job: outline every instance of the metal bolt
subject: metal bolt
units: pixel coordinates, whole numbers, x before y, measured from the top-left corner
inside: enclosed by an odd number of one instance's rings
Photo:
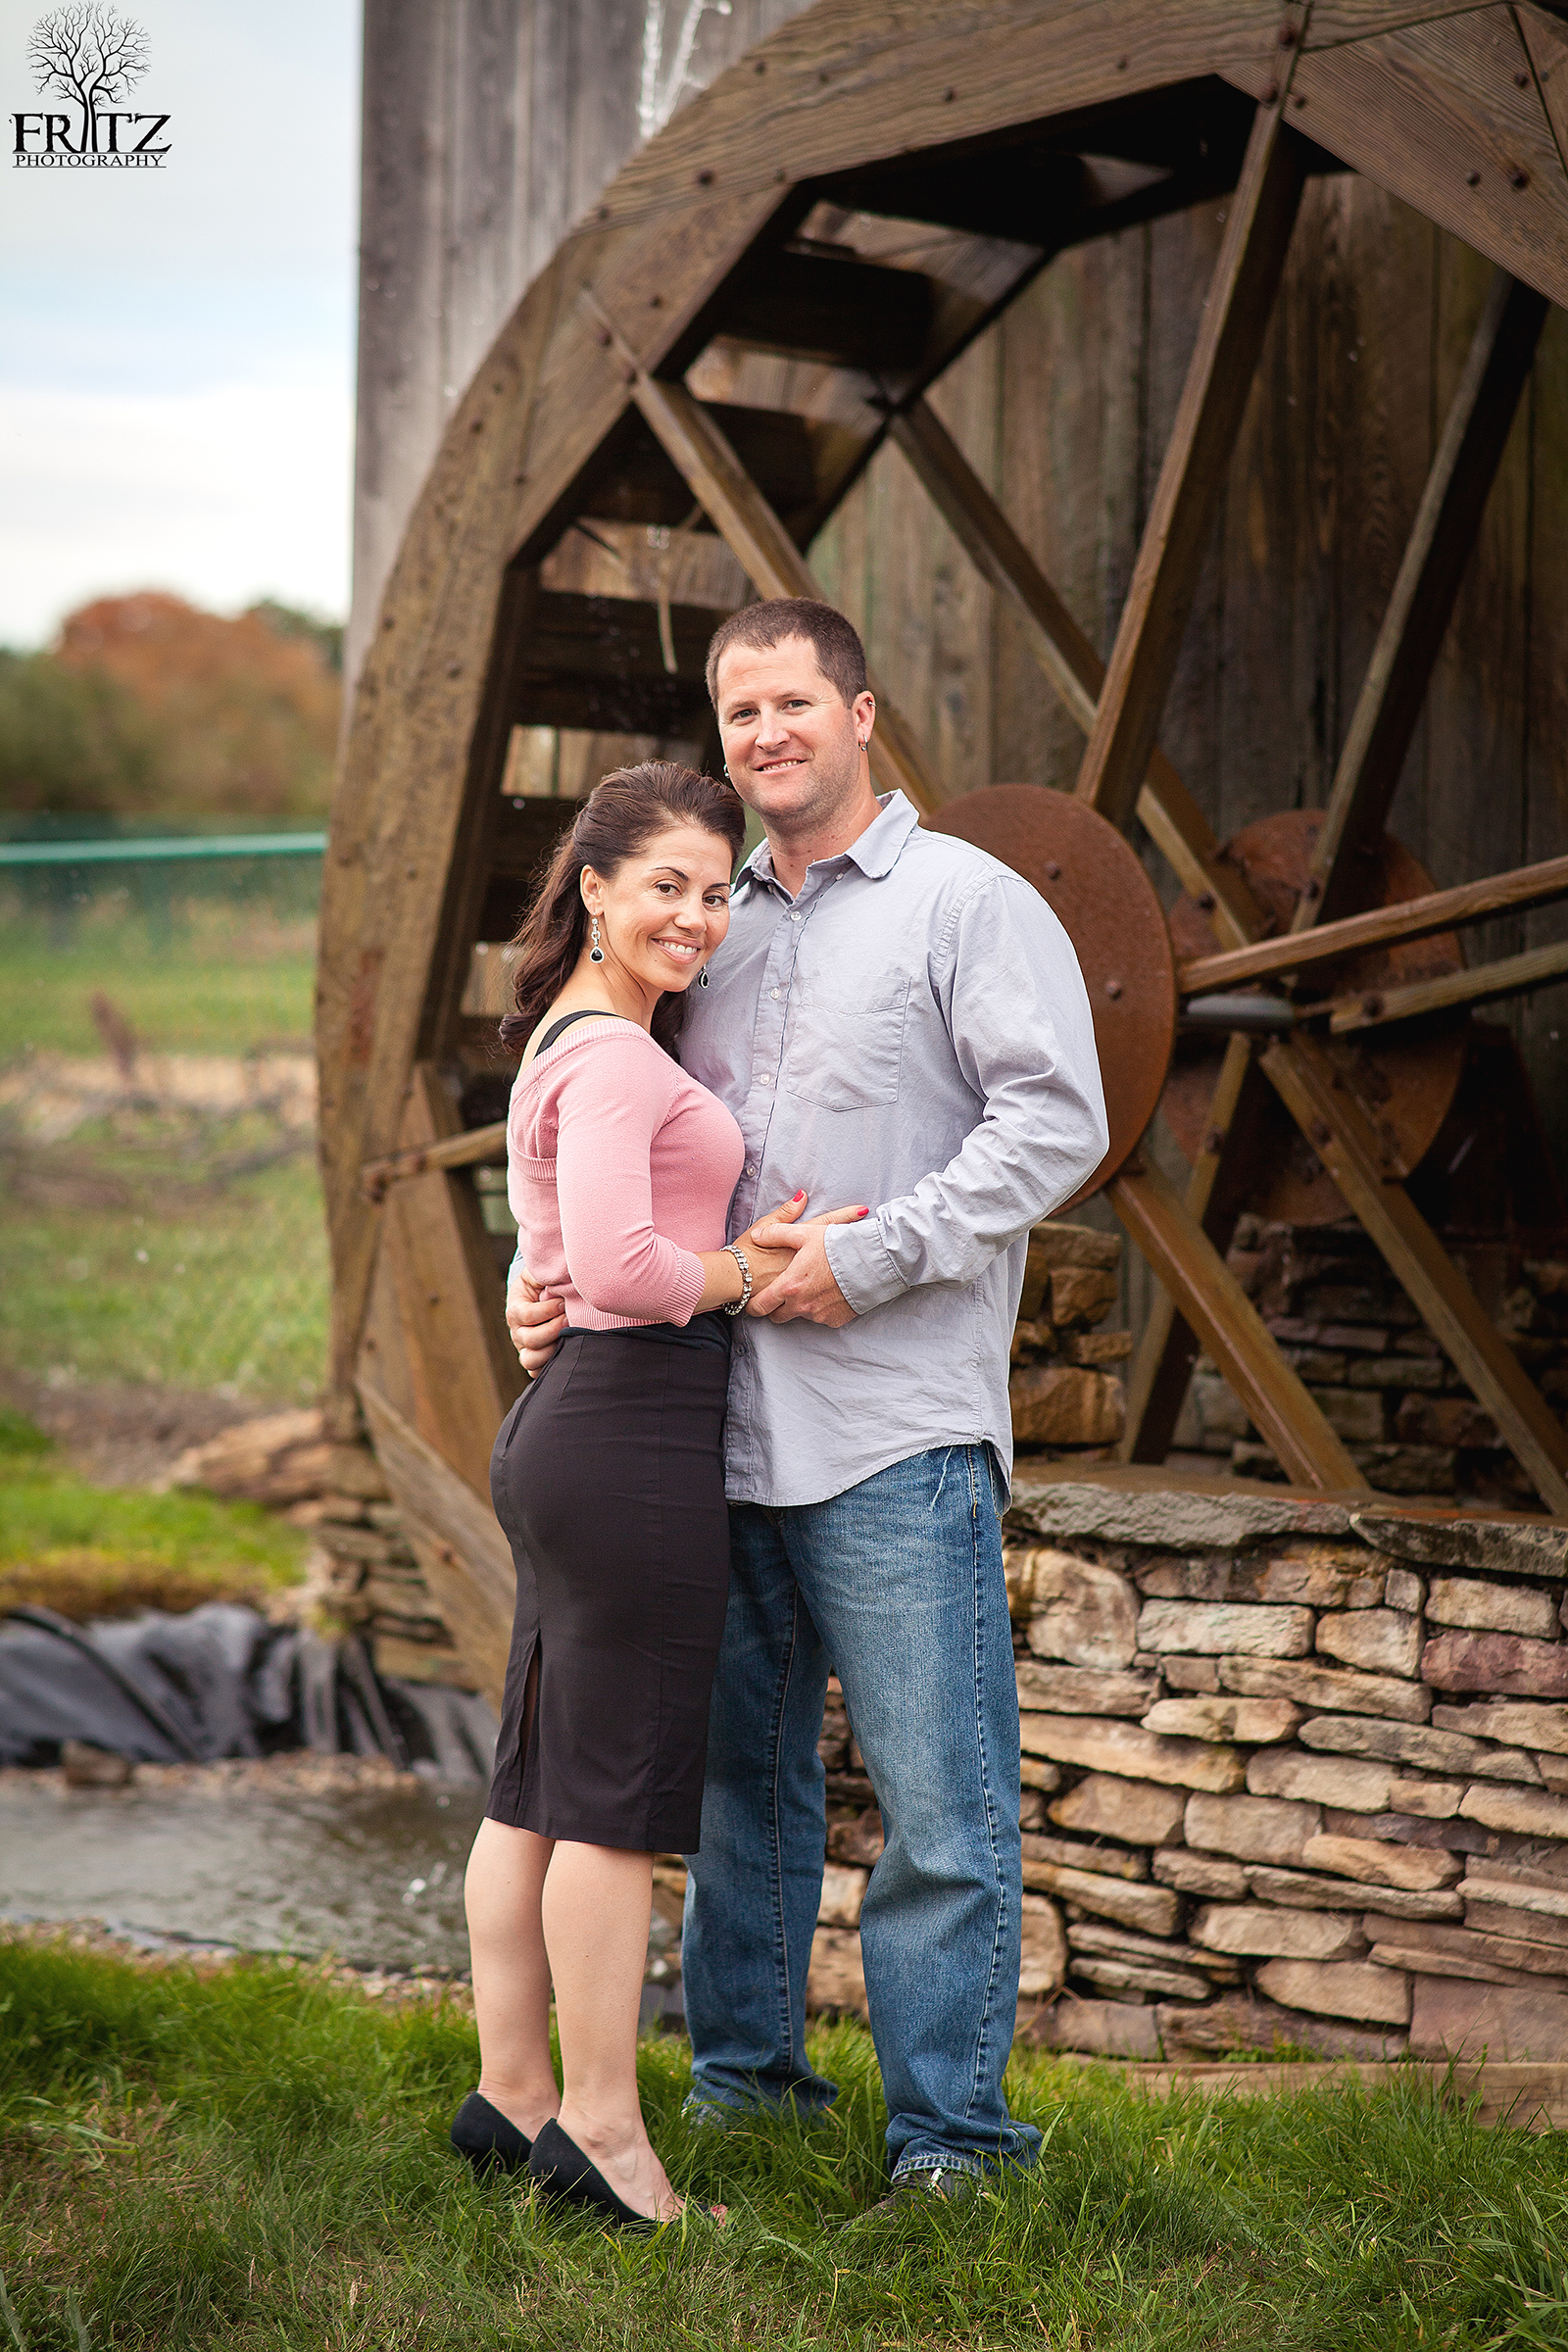
[[[1375,1017],[1382,1012],[1384,1001],[1381,995],[1374,991],[1363,996],[1361,1003],[1362,1013],[1368,1017]]]
[[[603,348],[608,348],[612,343],[612,338],[609,328],[601,328],[597,335],[597,342]]]
[[[1217,1127],[1211,1127],[1204,1138],[1203,1152],[1210,1156],[1218,1156],[1222,1150],[1226,1139],[1224,1131]]]
[[[1261,102],[1267,107],[1277,102],[1280,94],[1278,82],[1271,80],[1265,86],[1261,93]]]
[[[1309,876],[1303,886],[1302,895],[1308,902],[1314,902],[1321,894],[1322,884],[1316,876]]]
[[[1326,1122],[1319,1118],[1312,1122],[1309,1131],[1311,1140],[1320,1150],[1332,1141],[1332,1130]]]
[[[1528,172],[1521,167],[1516,169],[1510,175],[1510,184],[1517,190],[1522,190],[1530,184],[1530,176]]]
[[[1198,898],[1196,903],[1199,908],[1206,913],[1213,911],[1216,905],[1216,898],[1214,892],[1210,890],[1204,890]]]
[[[1111,979],[1106,984],[1106,994],[1113,1001],[1119,1000],[1123,992],[1123,986],[1119,980]]]
[[[1473,187],[1480,183],[1481,173],[1478,169],[1471,169],[1466,175],[1467,184]]]
[[[708,167],[698,171],[697,177],[698,184],[706,186],[712,184],[714,177],[714,172]]]
[[[1298,38],[1297,29],[1287,22],[1281,25],[1278,31],[1277,40],[1279,46],[1287,49],[1294,46]]]
[[[1530,83],[1530,76],[1527,71],[1521,69],[1515,73],[1514,77],[1515,85],[1522,89],[1528,88]]]
[[[1054,860],[1048,860],[1045,867],[1048,878],[1054,880],[1059,877],[1061,869],[1059,863]]]

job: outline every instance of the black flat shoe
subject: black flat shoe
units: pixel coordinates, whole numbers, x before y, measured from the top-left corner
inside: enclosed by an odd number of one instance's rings
[[[518,2172],[528,2164],[532,2143],[504,2114],[476,2090],[466,2097],[452,2124],[450,2137],[452,2148],[471,2165],[476,2177],[482,2179],[492,2171]]]
[[[528,2172],[546,2195],[599,2214],[614,2227],[637,2234],[652,2234],[661,2226],[655,2218],[639,2214],[618,2196],[595,2166],[553,2118],[537,2133],[528,2161]]]

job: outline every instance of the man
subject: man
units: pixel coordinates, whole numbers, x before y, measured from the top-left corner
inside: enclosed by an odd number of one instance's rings
[[[1011,1453],[1006,1371],[1029,1226],[1075,1192],[1105,1152],[1107,1136],[1089,1003],[1067,935],[1030,885],[972,845],[921,828],[906,796],[873,793],[866,751],[876,716],[859,639],[845,616],[813,601],[772,600],[740,611],[713,637],[707,670],[730,778],[767,833],[736,879],[728,940],[689,1006],[680,1058],[740,1121],[748,1152],[729,1225],[739,1235],[765,1202],[807,1188],[813,1207],[873,1203],[862,1223],[759,1232],[797,1253],[735,1330],[725,1445],[731,1518],[731,1597],[712,1702],[701,1853],[691,1859],[682,1958],[698,2114],[827,2105],[837,2093],[805,2057],[805,1989],[825,1854],[824,1774],[816,1753],[828,1674],[835,1670],[883,1817],[885,1844],[859,1922],[870,2018],[887,2099],[894,2193],[962,2194],[988,2164],[1033,2162],[1039,2134],[1009,2119],[1003,2093],[1019,1975],[1021,1899],[1017,1702],[999,1528]],[[547,1358],[554,1308],[514,1298],[509,1317],[530,1369]]]

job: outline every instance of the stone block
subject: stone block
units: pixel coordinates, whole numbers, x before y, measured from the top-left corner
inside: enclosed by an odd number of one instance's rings
[[[1508,1634],[1450,1631],[1428,1640],[1422,1654],[1421,1674],[1425,1684],[1441,1690],[1477,1690],[1493,1694],[1514,1694],[1541,1699],[1568,1698],[1568,1643],[1545,1642]]]
[[[1349,1516],[1355,1530],[1368,1544],[1417,1566],[1562,1578],[1568,1566],[1568,1531],[1560,1525],[1439,1517],[1409,1517],[1372,1507],[1352,1511]]]
[[[1055,1335],[1058,1353],[1064,1362],[1101,1368],[1126,1361],[1133,1353],[1134,1343],[1131,1333],[1123,1330],[1101,1331],[1058,1330]]]
[[[1419,1613],[1424,1607],[1426,1581],[1413,1571],[1391,1565],[1385,1579],[1384,1598],[1389,1606],[1407,1613]]]
[[[1130,1880],[1146,1880],[1149,1875],[1149,1862],[1144,1852],[1069,1838],[1060,1838],[1031,1830],[1021,1833],[1023,1858],[1026,1864],[1032,1861],[1072,1868],[1079,1868]]]
[[[859,1936],[858,1932],[819,1926],[814,1933],[808,1976],[807,2007],[814,2013],[851,2014],[869,2019]]]
[[[1323,1537],[1342,1540],[1351,1533],[1351,1512],[1342,1503],[1289,1494],[1210,1493],[1176,1490],[1157,1484],[1144,1489],[1101,1487],[1058,1480],[1031,1481],[1026,1468],[1015,1478],[1012,1500],[1013,1525],[1027,1524],[1048,1541],[1091,1540],[1140,1544],[1162,1550],[1237,1549],[1273,1538]]]
[[[1119,1267],[1124,1250],[1121,1233],[1054,1220],[1044,1220],[1031,1229],[1028,1248],[1030,1257],[1051,1271],[1070,1267],[1087,1267],[1112,1272]]]
[[[1320,1831],[1320,1813],[1317,1804],[1280,1801],[1250,1795],[1198,1795],[1188,1799],[1185,1816],[1185,1835],[1189,1847],[1226,1853],[1247,1861],[1291,1864],[1299,1862],[1305,1843]]]
[[[1410,1980],[1401,1972],[1387,1970],[1367,1960],[1324,1961],[1284,1957],[1267,1960],[1256,1972],[1255,1981],[1260,1990],[1283,2006],[1326,2015],[1401,2028],[1408,2024],[1411,2012]]]
[[[1319,1651],[1369,1672],[1414,1678],[1418,1671],[1422,1644],[1421,1618],[1387,1607],[1361,1611],[1327,1614],[1318,1619],[1315,1643]]]
[[[1071,1956],[1067,1967],[1074,1982],[1086,1983],[1112,1993],[1140,1993],[1165,1999],[1203,2000],[1210,1989],[1207,1980],[1189,1971],[1111,1958]]]
[[[1238,1863],[1178,1847],[1158,1850],[1152,1859],[1154,1880],[1181,1892],[1221,1900],[1242,1900],[1248,1892],[1248,1875]]]
[[[1447,1817],[1436,1819],[1412,1818],[1396,1810],[1367,1817],[1331,1808],[1325,1810],[1324,1829],[1327,1834],[1365,1837],[1461,1853],[1485,1851],[1490,1836],[1477,1825]],[[1462,1798],[1462,1787],[1456,1794]]]
[[[827,1836],[827,1848],[830,1860],[869,1870],[878,1861],[884,1849],[884,1832],[879,1810],[874,1804],[853,1820],[831,1822]]]
[[[1178,1923],[1181,1905],[1177,1893],[1166,1887],[1129,1883],[1098,1873],[1046,1863],[1025,1861],[1023,1868],[1024,1885],[1034,1891],[1051,1894],[1085,1911],[1155,1936],[1169,1937]]]
[[[869,1877],[869,1871],[828,1861],[824,1868],[818,1921],[820,1925],[844,1929],[858,1928],[862,1901]]]
[[[1205,1559],[1158,1561],[1138,1571],[1134,1580],[1146,1598],[1180,1598],[1333,1608],[1374,1606],[1383,1596],[1383,1575],[1367,1572],[1377,1557],[1361,1548],[1328,1544],[1304,1547],[1299,1553],[1265,1559],[1217,1555]]]
[[[1153,1599],[1146,1602],[1138,1622],[1138,1647],[1151,1651],[1296,1658],[1304,1656],[1312,1647],[1313,1612],[1305,1608],[1254,1604]]]
[[[1138,1596],[1132,1584],[1114,1570],[1051,1547],[1035,1547],[1017,1569],[1018,1584],[1029,1602],[1027,1637],[1030,1649],[1037,1655],[1102,1672],[1119,1672],[1129,1667],[1137,1649]]]
[[[1491,1446],[1498,1444],[1498,1433],[1494,1419],[1469,1398],[1409,1394],[1402,1397],[1395,1417],[1396,1436],[1403,1442],[1451,1447]],[[1436,1386],[1442,1384],[1442,1367],[1433,1366]]]
[[[1568,1884],[1555,1871],[1533,1868],[1530,1863],[1478,1855],[1469,1860],[1464,1889],[1467,1898],[1484,1895],[1502,1903],[1538,1920],[1568,1921]],[[1544,1857],[1538,1852],[1531,1859],[1562,1864],[1563,1854],[1549,1849]],[[1518,1932],[1533,1935],[1546,1933],[1540,1925],[1522,1925]]]
[[[1568,1839],[1568,1798],[1541,1790],[1479,1785],[1468,1788],[1459,1807],[1461,1817],[1481,1824],[1487,1828],[1529,1838]]]
[[[1568,2059],[1568,1995],[1544,1989],[1499,1987],[1423,1976],[1416,1978],[1410,2028],[1410,2054],[1421,2058],[1560,2063]]]
[[[1180,1830],[1187,1799],[1182,1788],[1130,1779],[1111,1773],[1092,1773],[1051,1805],[1049,1814],[1055,1825],[1091,1837],[1109,1837],[1133,1845],[1153,1846],[1167,1843]]]
[[[1552,1642],[1559,1636],[1555,1594],[1538,1587],[1509,1586],[1478,1580],[1438,1577],[1431,1581],[1425,1613],[1438,1624],[1469,1630],[1500,1632]]]
[[[1162,2054],[1155,2008],[1113,2001],[1083,2000],[1068,1992],[1023,2027],[1021,2038],[1032,2046],[1135,2061],[1154,2061]]]
[[[1568,1922],[1559,1916],[1533,1914],[1517,1910],[1503,1896],[1503,1888],[1466,1881],[1461,1890],[1465,1925],[1477,1931],[1505,1935],[1528,1928],[1531,1941],[1557,1947],[1561,1953],[1564,1970],[1568,1972]]]
[[[1024,1788],[1047,1793],[1054,1791],[1060,1786],[1061,1774],[1056,1766],[1042,1759],[1024,1754],[1020,1762],[1020,1779]]]
[[[1358,1813],[1386,1811],[1392,1775],[1384,1764],[1348,1758],[1270,1749],[1257,1753],[1249,1763],[1246,1786],[1253,1795],[1275,1796],[1311,1805],[1331,1805]]]
[[[1359,1953],[1365,1948],[1358,1921],[1352,1914],[1299,1911],[1263,1905],[1208,1905],[1197,1912],[1189,1930],[1192,1942],[1223,1953],[1329,1960]]]
[[[1504,1932],[1479,1932],[1467,1926],[1428,1923],[1409,1924],[1374,1911],[1363,1917],[1363,1932],[1373,1945],[1396,1943],[1401,1951],[1426,1955],[1422,1973],[1469,1976],[1488,1982],[1528,1983],[1533,1979],[1568,1979],[1568,1953],[1561,1947]],[[1398,1966],[1416,1966],[1413,1961],[1400,1960]],[[1552,1988],[1568,1990],[1568,1982]]]
[[[1255,1745],[1266,1744],[1291,1738],[1302,1719],[1303,1710],[1287,1700],[1197,1695],[1160,1700],[1143,1718],[1144,1728],[1160,1734]]]
[[[1194,1969],[1209,1982],[1234,1983],[1241,1981],[1241,1966],[1232,1956],[1192,1946],[1186,1942],[1151,1938],[1104,1923],[1085,1920],[1072,1923],[1066,1932],[1070,1951],[1160,1966]]]
[[[1113,1444],[1121,1437],[1125,1422],[1125,1391],[1115,1376],[1090,1368],[1053,1363],[1018,1367],[1009,1378],[1009,1402],[1013,1437],[1016,1443],[1057,1446],[1097,1446]]]
[[[1382,1396],[1375,1389],[1359,1388],[1314,1388],[1309,1392],[1332,1430],[1348,1444],[1380,1444],[1385,1438],[1385,1408]]]
[[[1310,1709],[1351,1712],[1410,1723],[1425,1723],[1431,1710],[1431,1693],[1421,1686],[1393,1678],[1331,1668],[1316,1663],[1229,1657],[1219,1660],[1219,1688],[1245,1695],[1285,1696]],[[1165,1668],[1166,1679],[1174,1688],[1173,1660]]]
[[[1159,1679],[1157,1673],[1118,1672],[1019,1660],[1016,1671],[1020,1706],[1063,1714],[1143,1717],[1158,1698]]]
[[[1455,1454],[1448,1448],[1389,1444],[1378,1446],[1358,1446],[1352,1448],[1352,1456],[1369,1481],[1385,1494],[1426,1497],[1453,1493],[1456,1481]]]
[[[1568,1756],[1568,1705],[1490,1701],[1461,1707],[1435,1705],[1432,1720],[1434,1728],[1515,1746]]]
[[[1238,1990],[1198,2009],[1160,2006],[1155,2014],[1163,2050],[1168,2059],[1221,2059],[1234,2051],[1305,2050],[1319,2057],[1373,2061],[1400,2056],[1406,2044],[1403,2033],[1360,2030],[1280,2005]]]
[[[1067,1950],[1060,1915],[1054,1904],[1039,1894],[1027,1892],[1022,1897],[1022,1945],[1018,1993],[1024,1997],[1045,1997],[1057,1991],[1065,1977]]]
[[[1457,1814],[1465,1784],[1459,1781],[1396,1777],[1391,1784],[1390,1810],[1396,1813],[1412,1815],[1424,1821],[1449,1821]]]
[[[1052,1270],[1042,1300],[1041,1316],[1058,1329],[1088,1330],[1099,1324],[1118,1304],[1119,1281],[1116,1272],[1084,1266],[1066,1266]]]
[[[1302,1853],[1304,1867],[1374,1885],[1420,1891],[1450,1886],[1461,1876],[1461,1864],[1446,1850],[1426,1848],[1369,1838],[1338,1836],[1324,1833],[1309,1840]]]
[[[1026,1753],[1046,1756],[1054,1762],[1177,1787],[1224,1790],[1243,1786],[1243,1761],[1234,1749],[1211,1742],[1166,1739],[1120,1720],[1059,1716],[1030,1711],[1021,1715],[1021,1742]]]
[[[1183,1692],[1214,1693],[1219,1688],[1219,1662],[1215,1658],[1168,1656],[1161,1660],[1163,1679],[1170,1690]]]
[[[1350,1365],[1347,1376],[1350,1386],[1359,1389],[1380,1389],[1386,1391],[1416,1391],[1441,1389],[1448,1376],[1446,1366],[1437,1360],[1387,1357],[1374,1361],[1363,1360]],[[1438,1435],[1431,1438],[1399,1427],[1396,1432],[1402,1440],[1408,1436],[1416,1442],[1446,1447],[1457,1442]]]
[[[1369,1755],[1438,1774],[1455,1774],[1540,1786],[1540,1775],[1533,1761],[1523,1750],[1503,1748],[1451,1732],[1373,1721],[1358,1717],[1325,1716],[1312,1718],[1302,1726],[1299,1736],[1303,1746],[1335,1753]]]
[[[1460,1921],[1464,1915],[1463,1898],[1458,1887],[1420,1892],[1385,1886],[1369,1887],[1359,1881],[1328,1878],[1293,1870],[1253,1867],[1248,1873],[1250,1891],[1255,1899],[1300,1909],[1359,1912],[1370,1903],[1387,1916],[1405,1921]]]

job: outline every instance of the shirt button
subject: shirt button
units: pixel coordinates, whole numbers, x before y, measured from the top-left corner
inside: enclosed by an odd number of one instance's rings
[[[793,911],[790,916],[791,921],[799,923],[803,918],[799,911]]]
[[[783,993],[781,989],[775,988],[770,991],[771,998],[775,1001],[781,1000]]]
[[[756,1164],[752,1163],[748,1163],[745,1168],[744,1173],[747,1178],[756,1178],[758,1171]]]
[[[763,1088],[769,1088],[772,1083],[771,1077],[764,1073],[759,1077],[758,1084]]]

